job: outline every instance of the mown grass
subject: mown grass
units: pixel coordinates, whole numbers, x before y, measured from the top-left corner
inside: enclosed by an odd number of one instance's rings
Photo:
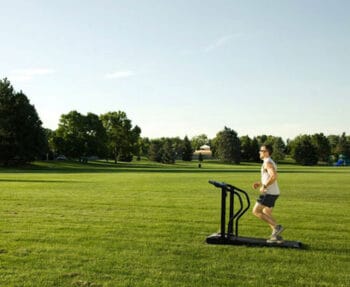
[[[192,286],[348,286],[350,265],[349,260],[350,221],[348,214],[350,194],[350,169],[329,167],[303,167],[292,165],[279,165],[279,182],[283,193],[278,202],[274,213],[277,219],[287,227],[284,233],[285,239],[301,241],[308,247],[304,250],[237,246],[214,246],[205,243],[205,238],[220,228],[220,199],[219,190],[208,184],[209,178],[228,182],[248,191],[253,202],[258,193],[250,188],[252,181],[259,178],[259,165],[243,164],[239,166],[225,165],[214,162],[205,162],[202,169],[197,168],[197,164],[179,162],[175,165],[164,165],[143,161],[129,164],[121,163],[116,166],[111,163],[96,162],[85,165],[69,162],[38,163],[25,169],[0,169],[0,286]],[[269,228],[249,213],[241,219],[240,234],[246,236],[265,237],[269,235]]]

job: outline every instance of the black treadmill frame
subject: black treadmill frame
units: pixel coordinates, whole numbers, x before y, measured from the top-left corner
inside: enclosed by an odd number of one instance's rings
[[[267,240],[262,238],[242,237],[239,236],[239,220],[246,212],[250,206],[250,200],[247,192],[237,187],[227,183],[211,180],[208,182],[218,188],[221,188],[221,218],[220,233],[215,233],[207,237],[206,242],[209,244],[241,245],[256,246],[279,247],[296,248],[302,248],[302,243],[298,241],[283,241],[282,243],[272,242],[267,242]],[[229,193],[229,219],[226,233],[226,201],[227,193]],[[235,214],[234,209],[234,205],[235,195],[239,201],[239,209]]]

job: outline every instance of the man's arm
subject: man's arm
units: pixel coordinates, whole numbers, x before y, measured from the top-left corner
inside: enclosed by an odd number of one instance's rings
[[[267,163],[266,166],[267,171],[269,175],[269,179],[268,180],[265,184],[268,186],[270,185],[277,180],[277,172],[273,164],[271,163]]]

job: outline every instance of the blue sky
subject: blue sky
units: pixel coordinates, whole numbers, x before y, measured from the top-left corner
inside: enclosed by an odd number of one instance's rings
[[[0,0],[1,7],[0,28],[0,78],[8,77],[16,90],[22,90],[35,106],[45,127],[56,129],[61,115],[75,109],[84,114],[92,112],[98,115],[110,111],[125,111],[133,124],[141,127],[143,136],[154,138],[164,136],[195,136],[203,133],[212,137],[226,125],[238,132],[239,136],[269,134],[285,138],[292,138],[299,134],[322,132],[326,134],[350,133],[350,32],[350,1],[329,0],[265,0],[170,0],[113,0],[7,1]]]

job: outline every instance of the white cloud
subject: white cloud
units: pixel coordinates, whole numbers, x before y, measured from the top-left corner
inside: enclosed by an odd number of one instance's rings
[[[217,39],[212,43],[204,47],[202,50],[207,53],[208,52],[210,52],[227,44],[235,37],[237,37],[241,35],[237,33],[238,34],[229,34],[221,37]]]
[[[54,70],[45,68],[37,68],[33,69],[22,69],[12,70],[10,73],[10,78],[14,80],[23,81],[29,81],[33,79],[34,77],[38,76],[42,76],[52,74],[55,72]]]
[[[112,79],[127,78],[135,75],[136,74],[132,71],[116,71],[118,72],[114,72],[106,74],[105,77],[108,79]]]

